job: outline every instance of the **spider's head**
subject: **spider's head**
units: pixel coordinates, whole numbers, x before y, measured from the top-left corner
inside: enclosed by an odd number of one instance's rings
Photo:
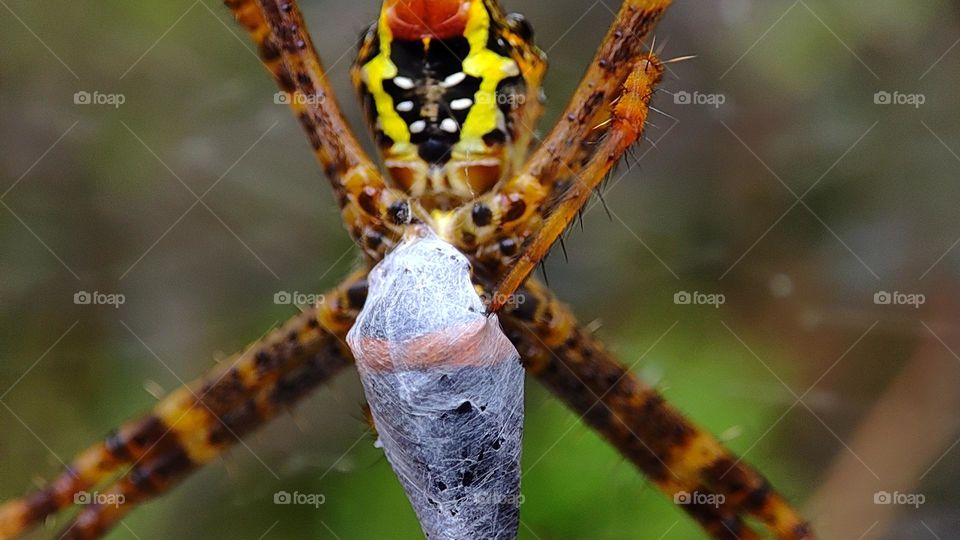
[[[521,14],[504,15],[496,0],[385,0],[379,19],[361,38],[359,54],[353,70],[354,82],[367,110],[369,123],[393,182],[428,208],[446,209],[459,206],[488,191],[522,161],[541,107],[540,86],[545,66],[543,55],[532,43],[532,30]]]

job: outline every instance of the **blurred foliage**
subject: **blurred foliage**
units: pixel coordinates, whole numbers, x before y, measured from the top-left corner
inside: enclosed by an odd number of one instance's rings
[[[672,65],[648,138],[636,151],[640,166],[620,169],[606,187],[610,221],[594,202],[567,242],[570,263],[554,255],[547,266],[551,283],[587,322],[600,319],[609,346],[700,424],[723,436],[791,499],[804,503],[851,433],[906,360],[923,331],[916,310],[883,310],[870,300],[877,289],[920,291],[933,299],[956,280],[960,251],[947,251],[960,235],[957,101],[960,24],[956,2],[864,2],[721,0],[677,3],[656,34],[665,57],[695,54],[697,59]],[[59,463],[156,400],[144,386],[172,390],[291,314],[271,301],[276,290],[314,292],[335,284],[357,259],[301,130],[285,108],[272,103],[275,89],[226,9],[212,0],[159,2],[5,0],[0,17],[0,246],[0,401],[0,499],[18,495],[59,468]],[[362,395],[355,375],[349,373],[278,421],[162,500],[136,512],[110,538],[170,538],[418,538],[419,528],[401,490],[361,419]],[[521,538],[697,538],[691,521],[563,406],[532,382],[528,391]],[[610,20],[616,2],[504,2],[528,15],[551,59],[545,130],[559,114]],[[308,0],[303,7],[341,102],[356,127],[362,125],[347,73],[356,34],[377,16],[376,1]],[[922,514],[931,527],[960,503],[958,461],[947,459],[920,486],[932,495]],[[271,504],[276,490],[324,493],[327,502],[319,509]],[[720,309],[674,305],[679,290],[722,292],[728,300]],[[123,293],[127,302],[118,308],[73,305],[78,290]],[[73,104],[75,91],[122,93],[127,101],[117,108]],[[875,105],[876,91],[924,94],[922,108]],[[671,97],[681,91],[724,95],[721,107],[684,106]],[[799,393],[817,383],[807,400],[829,429],[801,409],[782,416],[795,400],[777,378]],[[820,381],[822,375],[875,320],[883,323]]]

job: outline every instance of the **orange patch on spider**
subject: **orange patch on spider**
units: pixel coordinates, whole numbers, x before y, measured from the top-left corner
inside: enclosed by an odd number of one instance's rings
[[[638,135],[642,130],[649,113],[649,104],[653,94],[654,87],[661,81],[663,74],[663,65],[656,57],[650,55],[639,63],[637,67],[629,75],[623,85],[623,93],[614,106],[613,114],[618,121],[620,127]]]
[[[445,39],[463,35],[467,24],[471,4],[471,0],[387,0],[385,7],[385,14],[390,29],[394,37],[401,40],[416,40],[428,38]]]
[[[424,370],[434,368],[490,367],[512,358],[512,344],[500,330],[498,320],[494,318],[483,318],[463,324],[452,325],[432,333],[420,336],[399,344],[369,337],[359,338],[356,342],[355,354],[357,362],[374,372],[391,371]]]

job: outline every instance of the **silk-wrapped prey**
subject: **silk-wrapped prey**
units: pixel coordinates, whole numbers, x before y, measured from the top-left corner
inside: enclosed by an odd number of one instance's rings
[[[382,446],[413,507],[428,539],[514,539],[518,528],[524,372],[517,351],[503,333],[495,315],[486,315],[484,305],[471,282],[470,264],[463,255],[424,226],[418,226],[370,272],[367,301],[347,339],[353,353]]]

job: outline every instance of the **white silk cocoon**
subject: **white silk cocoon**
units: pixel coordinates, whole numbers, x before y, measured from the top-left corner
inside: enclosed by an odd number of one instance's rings
[[[370,273],[367,301],[347,339],[353,352],[381,442],[389,462],[401,482],[428,538],[450,540],[515,539],[519,520],[519,495],[524,372],[517,352],[501,330],[496,316],[486,316],[484,306],[471,283],[469,261],[459,252],[423,226],[383,259]]]

